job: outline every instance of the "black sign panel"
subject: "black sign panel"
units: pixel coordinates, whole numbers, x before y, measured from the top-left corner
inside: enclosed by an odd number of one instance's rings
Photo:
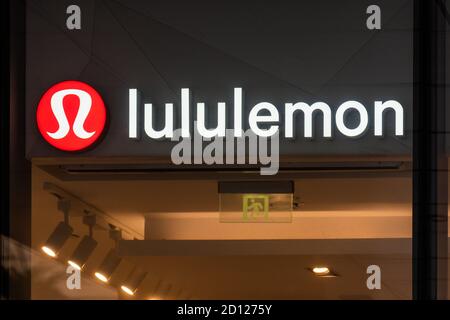
[[[413,1],[395,0],[377,1],[382,29],[369,28],[372,11],[367,9],[373,2],[360,0],[334,1],[329,0],[299,1],[282,0],[273,2],[221,0],[182,1],[176,0],[150,1],[140,0],[72,1],[27,0],[27,67],[26,71],[27,131],[27,154],[28,158],[151,157],[169,159],[171,150],[176,143],[167,139],[151,139],[144,133],[144,103],[151,103],[155,111],[155,128],[162,128],[165,120],[164,107],[166,103],[174,103],[175,129],[181,125],[181,88],[190,88],[191,122],[195,119],[197,102],[204,102],[207,109],[208,126],[215,127],[217,120],[217,102],[226,102],[227,128],[233,128],[234,88],[243,88],[243,127],[248,128],[249,111],[260,102],[268,102],[277,107],[280,118],[280,156],[383,156],[410,155],[412,142]],[[41,97],[52,85],[67,80],[77,80],[88,84],[100,94],[107,109],[107,124],[101,138],[87,150],[76,152],[59,150],[48,143],[41,134],[36,123],[36,112]],[[295,139],[284,139],[285,103],[324,102],[332,109],[332,138],[323,137],[323,116],[314,117],[314,138],[303,137],[304,118],[301,113],[294,120]],[[362,136],[355,138],[344,136],[336,126],[336,110],[344,101],[359,101],[368,112],[368,128]],[[374,102],[394,100],[400,103],[404,112],[404,134],[395,136],[395,116],[389,112],[384,119],[383,137],[374,136]],[[129,139],[129,91],[132,87],[139,91],[138,110],[140,139]],[[361,120],[359,115],[351,111],[346,119],[349,128],[356,127]],[[72,20],[79,10],[80,21]]]

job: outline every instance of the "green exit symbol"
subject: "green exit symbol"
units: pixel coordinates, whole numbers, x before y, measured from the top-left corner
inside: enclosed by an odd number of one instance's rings
[[[243,220],[252,220],[269,219],[269,195],[263,195],[259,194],[255,195],[252,194],[248,195],[243,195]]]

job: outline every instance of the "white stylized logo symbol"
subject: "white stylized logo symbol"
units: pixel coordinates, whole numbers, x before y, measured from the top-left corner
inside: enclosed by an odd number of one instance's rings
[[[95,131],[91,132],[87,132],[84,128],[84,124],[92,106],[92,100],[90,94],[84,91],[76,89],[66,89],[54,93],[51,99],[51,108],[59,126],[58,130],[55,132],[46,132],[50,137],[57,140],[65,138],[71,129],[63,105],[63,99],[68,95],[76,95],[79,99],[79,108],[73,126],[73,130],[76,136],[82,139],[90,139],[95,133]]]
[[[92,87],[85,83],[78,81],[64,81],[53,86],[45,92],[40,101],[37,109],[36,118],[39,131],[45,140],[51,145],[61,150],[68,151],[79,151],[87,148],[97,141],[105,128],[106,120],[106,109],[103,100],[97,91]]]

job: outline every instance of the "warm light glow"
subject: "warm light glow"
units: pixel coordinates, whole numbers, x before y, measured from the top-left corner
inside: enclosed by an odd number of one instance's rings
[[[80,270],[83,268],[80,266],[76,263],[70,260],[68,262],[69,265],[78,270]]]
[[[123,291],[129,295],[133,296],[134,295],[134,291],[133,291],[129,288],[126,286],[121,286],[122,291]]]
[[[97,272],[95,272],[95,274],[96,278],[97,278],[101,281],[106,283],[107,281],[108,283],[108,279],[104,274]]]
[[[312,270],[314,274],[319,275],[328,275],[330,273],[330,269],[327,267],[314,267]]]
[[[56,254],[53,250],[46,246],[42,246],[42,248],[41,248],[44,253],[53,258],[57,257],[56,256]]]

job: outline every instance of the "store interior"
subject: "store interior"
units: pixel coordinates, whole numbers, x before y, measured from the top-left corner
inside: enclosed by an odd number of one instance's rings
[[[306,172],[292,175],[295,188],[290,222],[225,222],[220,219],[220,197],[217,178],[197,180],[195,174],[180,174],[178,179],[147,176],[134,179],[106,176],[101,179],[90,180],[89,175],[66,180],[56,176],[44,167],[34,164],[32,170],[32,299],[324,299],[412,299],[412,250],[412,179],[408,164],[394,170],[337,171],[328,173]],[[89,213],[78,205],[78,201],[95,209],[98,224],[92,228],[92,236],[98,243],[81,270],[81,290],[67,290],[67,262],[84,235],[89,234],[89,227],[83,223],[83,216]],[[56,257],[52,258],[43,253],[41,249],[48,237],[65,216],[57,207],[62,193],[73,198],[69,220],[73,232]],[[121,260],[106,283],[98,280],[94,274],[111,248],[116,248]],[[369,276],[367,268],[372,265],[379,266],[381,271],[381,289],[368,289],[367,280]],[[130,295],[120,289],[135,269],[143,273],[143,279]],[[110,225],[121,230],[122,240],[111,239]],[[314,268],[328,267],[328,274],[323,275],[313,272]]]

